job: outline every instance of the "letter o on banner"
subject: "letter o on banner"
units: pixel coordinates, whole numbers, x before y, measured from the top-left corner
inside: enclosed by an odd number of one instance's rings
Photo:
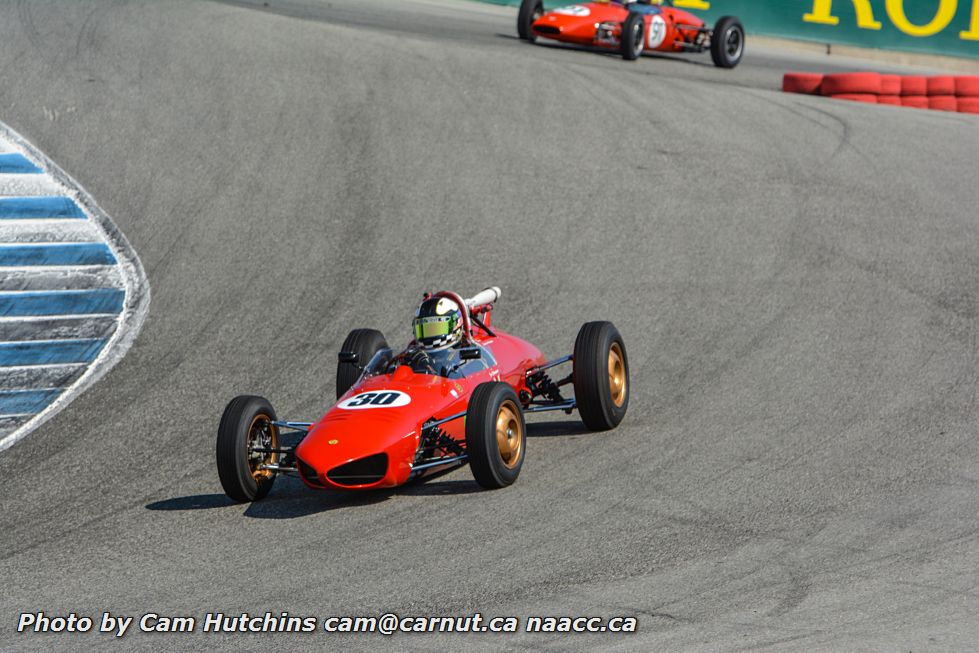
[[[904,8],[904,0],[886,0],[886,10],[892,22],[898,29],[906,34],[917,37],[926,37],[934,35],[945,29],[951,22],[954,17],[958,3],[957,0],[939,0],[937,12],[929,23],[922,25],[916,25],[910,22],[906,15]]]

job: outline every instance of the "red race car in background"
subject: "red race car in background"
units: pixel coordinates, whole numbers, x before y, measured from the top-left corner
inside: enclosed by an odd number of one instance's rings
[[[517,28],[520,38],[532,42],[539,37],[575,44],[618,50],[626,60],[636,60],[645,51],[672,52],[677,53],[710,51],[714,65],[724,68],[734,68],[743,57],[745,38],[742,23],[734,16],[721,17],[711,30],[704,21],[690,13],[673,6],[671,0],[654,3],[649,0],[634,2],[591,2],[561,7],[545,13],[542,0],[523,0],[518,13]]]
[[[238,396],[227,405],[219,425],[216,450],[218,474],[226,494],[235,501],[253,501],[265,497],[279,473],[297,474],[308,487],[323,489],[361,489],[388,488],[446,472],[468,463],[478,484],[486,488],[502,488],[517,480],[526,452],[525,413],[577,409],[587,429],[598,431],[616,427],[626,414],[629,398],[628,360],[622,337],[611,322],[588,322],[580,328],[572,354],[549,362],[534,345],[491,326],[491,311],[501,292],[493,287],[465,300],[455,293],[445,291],[425,296],[425,301],[445,302],[461,319],[453,346],[426,347],[419,344],[427,334],[416,325],[416,336],[401,353],[394,353],[379,330],[357,328],[347,336],[338,357],[336,393],[338,401],[317,423],[280,421],[267,399],[255,396]],[[547,370],[571,362],[572,373],[556,381],[550,378]],[[565,399],[560,388],[572,385],[575,397]],[[291,446],[285,442],[291,436],[299,442]]]

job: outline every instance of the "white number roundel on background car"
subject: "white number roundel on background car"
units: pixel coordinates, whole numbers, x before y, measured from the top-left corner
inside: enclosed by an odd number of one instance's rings
[[[581,5],[572,5],[572,6],[557,8],[552,13],[582,17],[589,16],[590,12],[589,8]]]
[[[410,403],[411,399],[409,395],[400,391],[390,390],[375,390],[377,391],[363,392],[358,394],[339,403],[338,407],[342,409],[354,410],[378,408],[388,408],[404,406]]]
[[[653,15],[650,22],[647,42],[650,49],[656,48],[662,44],[666,35],[666,24],[661,15]]]

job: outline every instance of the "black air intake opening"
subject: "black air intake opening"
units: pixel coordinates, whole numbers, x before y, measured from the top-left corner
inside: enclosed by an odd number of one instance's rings
[[[543,25],[533,27],[533,31],[542,34],[560,34],[560,29],[552,26]]]
[[[325,487],[324,484],[320,480],[314,468],[297,457],[296,459],[298,464],[299,471],[301,475],[308,483],[317,487]]]
[[[331,469],[327,474],[329,480],[340,485],[363,485],[370,484],[380,481],[386,473],[388,465],[388,459],[386,454],[382,453],[359,459]]]

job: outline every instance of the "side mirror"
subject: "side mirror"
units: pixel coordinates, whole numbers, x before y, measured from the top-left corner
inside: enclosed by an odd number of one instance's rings
[[[460,350],[460,358],[463,360],[472,360],[481,359],[481,350],[477,348],[473,347],[471,348],[464,348]]]
[[[341,363],[357,364],[359,361],[359,355],[355,352],[338,352],[338,361]]]

